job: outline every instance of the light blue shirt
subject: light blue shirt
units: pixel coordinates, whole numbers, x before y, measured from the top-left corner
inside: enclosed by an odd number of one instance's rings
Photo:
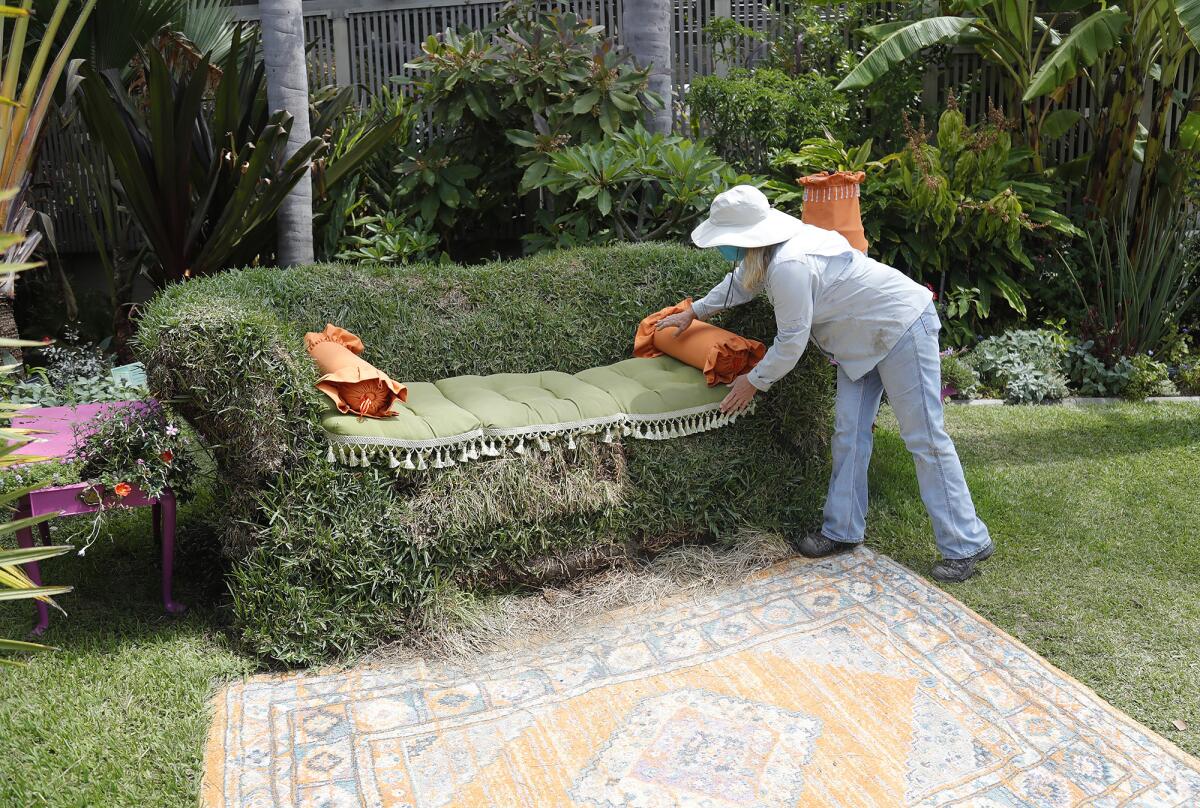
[[[764,392],[796,366],[811,338],[820,350],[832,356],[851,380],[857,380],[877,365],[931,304],[932,292],[896,270],[853,250],[834,256],[815,255],[804,251],[806,240],[796,237],[780,246],[768,267],[763,287],[774,307],[778,331],[774,341],[761,362],[748,375],[748,380],[759,390]],[[750,301],[760,290],[747,289],[741,282],[743,270],[740,265],[692,307],[698,319],[706,320],[721,310]]]

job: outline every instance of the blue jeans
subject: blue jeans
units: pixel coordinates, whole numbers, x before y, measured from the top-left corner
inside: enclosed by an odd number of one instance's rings
[[[988,529],[977,516],[956,450],[944,427],[938,334],[941,325],[932,304],[876,367],[857,381],[851,381],[839,366],[832,452],[833,469],[824,510],[823,535],[837,541],[857,543],[864,540],[868,495],[868,468],[873,442],[872,428],[884,390],[898,422],[902,438],[914,459],[922,499],[931,519],[936,542],[943,557],[951,559],[970,557],[990,545]]]

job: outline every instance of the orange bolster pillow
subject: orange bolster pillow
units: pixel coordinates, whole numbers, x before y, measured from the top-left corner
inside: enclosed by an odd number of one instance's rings
[[[363,343],[355,334],[328,323],[323,332],[310,332],[305,335],[305,345],[322,375],[315,386],[331,398],[341,413],[352,413],[364,417],[381,418],[396,415],[390,410],[397,400],[402,402],[407,400],[407,391],[404,385],[395,381],[358,356],[364,349]]]
[[[736,335],[729,331],[696,319],[679,337],[675,328],[656,329],[656,325],[662,318],[690,309],[692,300],[689,298],[679,304],[664,309],[641,320],[635,336],[634,357],[654,357],[666,354],[703,371],[709,386],[731,383],[736,377],[750,371],[765,355],[766,347],[763,343]]]

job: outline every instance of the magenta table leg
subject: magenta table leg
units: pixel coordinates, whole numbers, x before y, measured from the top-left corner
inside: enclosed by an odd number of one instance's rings
[[[49,615],[48,606],[40,601],[35,601],[35,607],[37,618],[31,633],[36,636],[43,634],[49,626]],[[34,543],[31,529],[27,528],[17,532],[17,540],[19,547],[24,548],[34,547]],[[30,579],[38,586],[42,585],[39,566],[37,562],[32,562],[23,565]],[[15,518],[21,518],[25,515],[19,511]]]
[[[167,489],[153,509],[155,533],[161,537],[162,567],[162,595],[164,606],[167,612],[173,615],[183,614],[187,607],[173,600],[172,591],[176,518],[176,501],[173,492]]]

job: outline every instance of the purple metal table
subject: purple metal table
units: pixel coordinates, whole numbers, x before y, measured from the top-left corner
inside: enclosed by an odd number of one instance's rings
[[[78,483],[72,485],[48,487],[30,492],[18,501],[14,519],[19,519],[50,514],[65,516],[95,513],[103,508],[122,508],[151,507],[155,539],[161,544],[161,588],[164,607],[172,615],[182,614],[187,608],[172,598],[176,504],[174,493],[167,488],[159,498],[150,497],[135,486],[126,497],[120,498],[89,483]],[[145,402],[117,402],[113,404],[30,409],[24,411],[13,419],[13,426],[29,430],[39,437],[16,452],[30,457],[31,461],[68,456],[74,451],[74,442],[83,425],[107,407],[145,406]],[[49,611],[46,604],[35,601],[37,616],[32,634],[40,636],[49,626]],[[27,528],[17,533],[18,545],[24,548],[33,547],[32,529]],[[34,562],[23,565],[33,582],[41,586],[40,566]],[[49,522],[38,525],[43,545],[50,542]]]

